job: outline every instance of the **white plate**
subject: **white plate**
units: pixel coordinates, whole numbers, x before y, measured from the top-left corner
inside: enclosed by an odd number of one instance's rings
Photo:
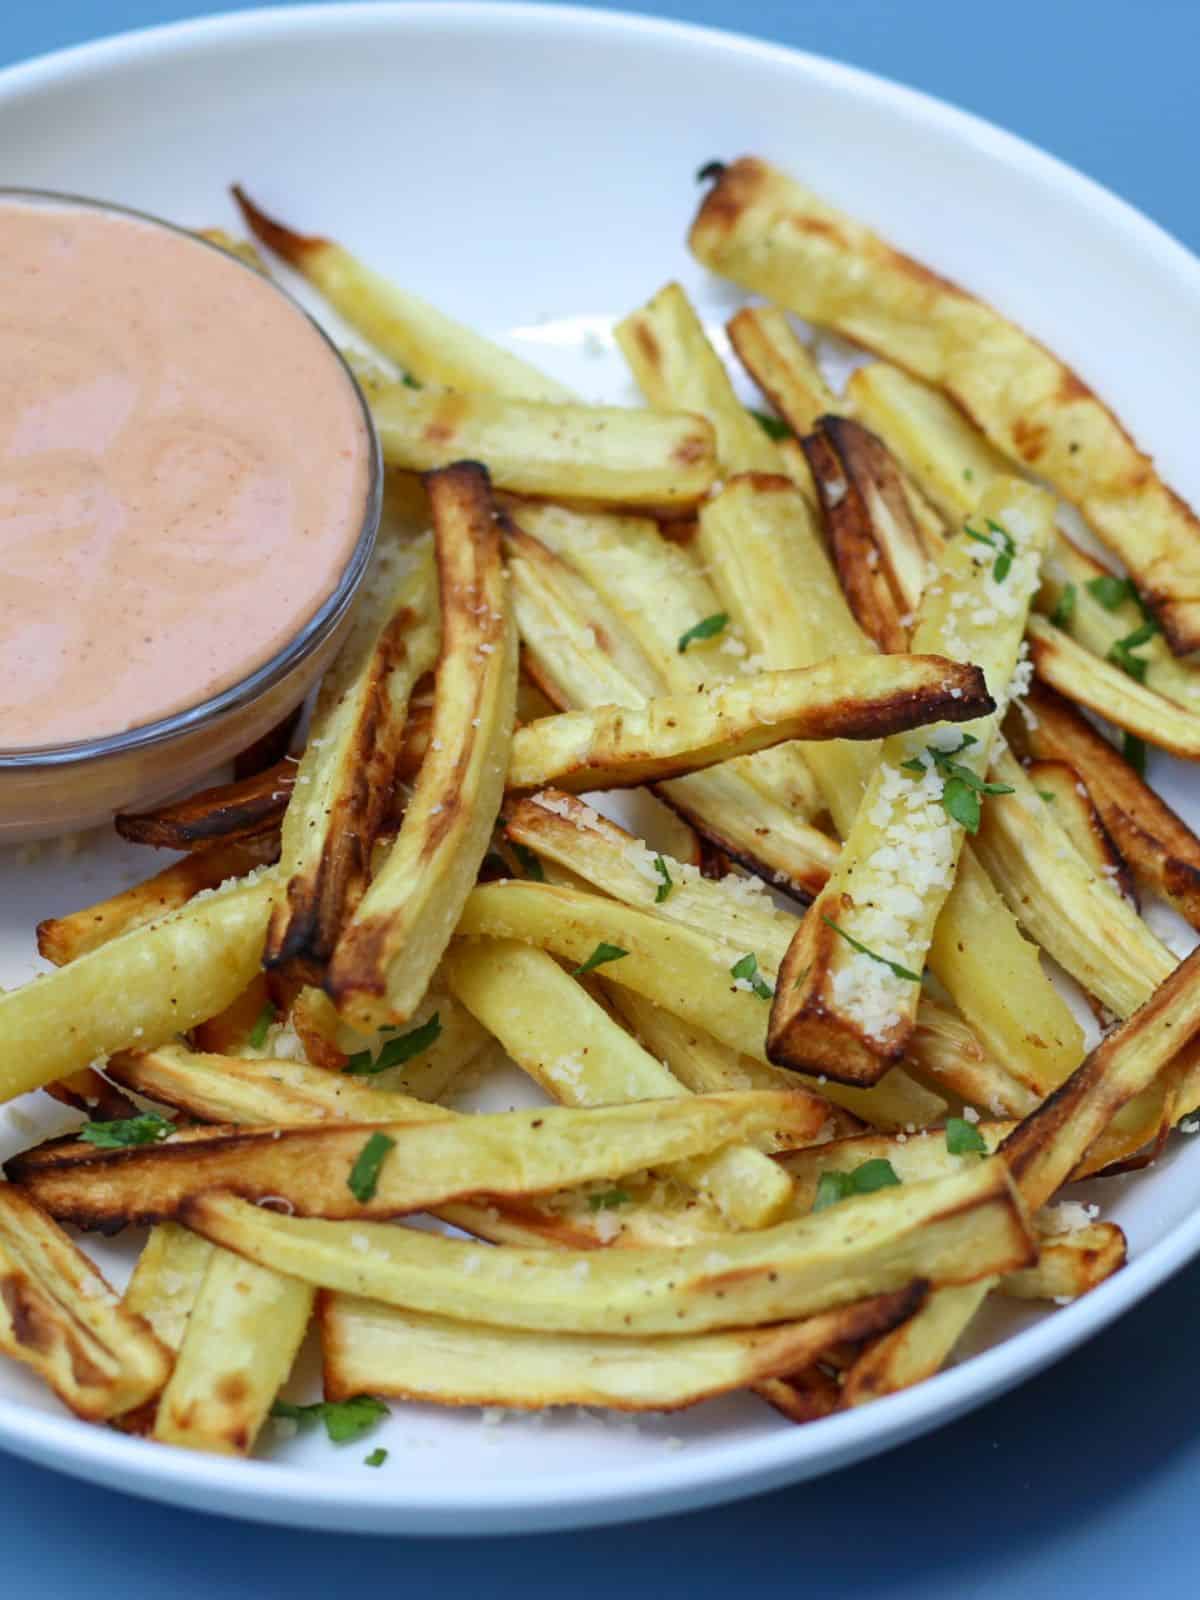
[[[631,392],[592,337],[672,276],[682,279],[711,321],[725,316],[734,296],[695,269],[682,247],[701,163],[751,150],[774,158],[920,256],[990,298],[1048,341],[1115,405],[1182,491],[1200,498],[1189,395],[1200,360],[1200,264],[1136,212],[1046,155],[945,105],[827,61],[703,30],[599,12],[498,5],[410,4],[249,13],[134,34],[0,73],[0,138],[5,180],[103,195],[191,224],[235,223],[224,189],[232,178],[297,226],[330,232],[462,318],[495,333],[523,330],[511,343],[593,396],[622,398]],[[787,1425],[755,1401],[732,1399],[629,1428],[592,1416],[481,1425],[481,1415],[399,1407],[379,1437],[392,1452],[383,1470],[363,1469],[363,1449],[301,1438],[275,1450],[273,1461],[228,1462],[149,1445],[67,1419],[19,1370],[0,1366],[0,1444],[96,1482],[199,1508],[310,1527],[419,1533],[527,1530],[636,1518],[735,1497],[835,1468],[940,1424],[1053,1361],[1129,1307],[1200,1250],[1200,1145],[1181,1141],[1153,1173],[1104,1188],[1132,1241],[1132,1266],[1080,1303],[1039,1321],[911,1393],[801,1429]],[[146,870],[144,857],[105,843],[65,860],[52,849],[34,866],[3,858],[0,983],[21,982],[34,968],[29,934],[36,917],[73,908]],[[1176,772],[1157,763],[1173,803],[1197,816]],[[6,1112],[5,1151],[28,1140]]]

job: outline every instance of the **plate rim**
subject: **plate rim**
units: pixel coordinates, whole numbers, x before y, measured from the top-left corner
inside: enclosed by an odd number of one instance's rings
[[[508,1473],[491,1481],[405,1483],[400,1493],[387,1482],[321,1474],[268,1461],[208,1457],[155,1445],[0,1397],[0,1448],[69,1474],[196,1510],[273,1523],[310,1525],[313,1514],[342,1531],[474,1535],[570,1528],[652,1517],[747,1496],[882,1452],[981,1405],[1057,1361],[1125,1313],[1200,1253],[1199,1214],[1187,1219],[1086,1297],[914,1389],[804,1427],[742,1440],[707,1442],[674,1455],[551,1480]],[[0,101],[151,56],[237,36],[256,38],[340,28],[472,27],[594,30],[715,49],[810,74],[943,128],[955,139],[1053,185],[1140,244],[1200,299],[1200,258],[1137,207],[1054,155],[951,102],[842,61],[733,31],[617,10],[497,0],[357,0],[353,3],[267,6],[143,27],[44,53],[0,69]]]

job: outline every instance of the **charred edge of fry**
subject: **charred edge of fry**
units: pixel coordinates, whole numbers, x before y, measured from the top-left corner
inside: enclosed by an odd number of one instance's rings
[[[1067,762],[1058,760],[1042,760],[1029,763],[1027,770],[1030,778],[1038,790],[1057,796],[1052,804],[1073,806],[1090,839],[1089,860],[1094,859],[1123,895],[1137,907],[1138,901],[1135,882],[1131,868],[1117,844],[1079,771]],[[1055,814],[1062,821],[1061,811]]]
[[[1139,877],[1166,897],[1193,927],[1200,928],[1200,839],[1068,700],[1047,686],[1035,684],[1026,700],[1034,718],[1022,732],[1022,742],[1039,758],[1064,760],[1077,769],[1117,847]]]
[[[752,205],[769,174],[766,164],[756,157],[745,156],[723,165],[713,163],[716,181],[703,200],[689,232],[689,245],[696,252],[695,237],[707,234],[727,234],[735,228],[743,211]]]
[[[800,1424],[816,1421],[835,1413],[840,1405],[841,1388],[838,1378],[818,1362],[801,1371],[784,1378],[764,1379],[753,1385],[753,1392],[789,1421]]]
[[[819,920],[811,908],[792,940],[779,973],[768,1025],[766,1047],[767,1059],[776,1065],[811,1075],[819,1072],[834,1081],[857,1087],[870,1087],[903,1059],[911,1029],[898,1028],[887,1041],[871,1038],[840,1009],[829,1010],[822,999],[820,983],[813,988],[798,1011],[789,1004],[793,991],[817,974],[818,978],[827,973],[841,937],[829,923],[841,923],[850,898],[844,894],[835,905],[830,902]]]
[[[440,660],[459,650],[469,625],[463,620],[468,613],[474,625],[479,608],[489,611],[484,588],[493,550],[498,550],[501,532],[486,465],[464,459],[420,475],[429,495],[435,524],[456,522],[459,538],[475,552],[472,561],[465,563],[461,551],[449,551],[445,538],[435,538],[435,557],[443,609]],[[393,913],[389,911],[344,926],[336,950],[323,978],[325,990],[340,1009],[352,1003],[354,994],[379,998],[387,994]],[[463,809],[463,787],[466,769],[477,747],[475,738],[463,738],[454,773],[422,847],[422,858],[428,861]],[[484,642],[489,650],[499,647],[504,624],[497,619]],[[465,565],[473,567],[469,595],[463,595]],[[446,604],[449,595],[456,595],[456,604]]]
[[[287,758],[251,778],[201,791],[194,795],[147,812],[118,814],[114,821],[117,832],[129,842],[184,851],[201,849],[217,843],[255,838],[278,831],[290,797],[297,767],[295,762]]]
[[[1177,1004],[1180,991],[1200,981],[1200,949],[1182,962],[1128,1021],[1100,1042],[1073,1074],[1009,1134],[999,1149],[1015,1182],[1024,1190],[1024,1178],[1045,1151],[1053,1149],[1063,1133],[1075,1120],[1079,1106],[1094,1099],[1103,1105],[1105,1125],[1134,1096],[1114,1086],[1105,1086],[1112,1069],[1112,1058],[1127,1049],[1139,1034],[1173,1026],[1159,1020]],[[1192,1036],[1181,1030],[1174,1042],[1176,1051],[1183,1050]],[[1156,1141],[1161,1141],[1167,1131],[1161,1122],[1156,1130]],[[1042,1204],[1049,1196],[1033,1195],[1032,1204]]]
[[[263,212],[250,198],[240,184],[234,183],[230,191],[251,233],[263,244],[294,266],[301,267],[306,256],[328,247],[331,242],[323,237],[300,234]]]
[[[257,866],[270,864],[277,858],[278,841],[268,836],[259,839],[214,846],[191,853],[129,889],[63,917],[46,919],[36,929],[38,954],[56,966],[62,966],[133,927],[142,926],[183,906],[200,892],[217,887],[231,877],[241,877]]]
[[[816,431],[800,440],[818,493],[830,548],[839,580],[857,622],[884,653],[897,653],[906,647],[906,633],[899,620],[901,612],[886,580],[867,507],[856,477],[845,467],[829,424],[837,419],[821,418]]]
[[[791,874],[784,876],[781,870],[754,856],[732,841],[701,812],[684,803],[674,794],[668,793],[663,784],[648,784],[649,791],[694,830],[706,846],[728,862],[739,866],[771,887],[792,897],[804,905],[809,905],[825,885],[826,877],[815,868],[806,880]],[[723,876],[726,869],[717,870],[714,861],[712,875]]]
[[[393,616],[381,634],[371,660],[371,681],[357,731],[357,748],[345,756],[348,782],[337,784],[324,848],[313,867],[290,878],[285,900],[276,906],[269,928],[264,958],[265,968],[282,970],[312,985],[321,985],[346,918],[351,915],[369,879],[372,848],[389,809],[403,738],[404,714],[391,715],[388,697],[388,679],[407,655],[406,633],[415,620],[412,610],[404,607]]]

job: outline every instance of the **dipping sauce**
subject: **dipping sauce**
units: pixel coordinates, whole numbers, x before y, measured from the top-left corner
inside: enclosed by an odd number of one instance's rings
[[[158,224],[87,205],[0,196],[0,751],[95,739],[145,725],[202,703],[278,655],[337,588],[362,531],[370,487],[370,439],[357,392],[333,352],[303,314],[266,280],[210,246]]]

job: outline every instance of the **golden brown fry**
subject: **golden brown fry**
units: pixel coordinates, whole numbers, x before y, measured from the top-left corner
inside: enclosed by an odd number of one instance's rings
[[[325,985],[346,1020],[361,1028],[410,1019],[424,996],[487,849],[503,790],[514,717],[518,661],[516,635],[507,601],[499,538],[486,472],[475,464],[464,463],[429,476],[428,485],[433,511],[440,586],[442,629],[431,752],[422,767],[397,840],[339,939]]]
[[[476,1195],[532,1195],[622,1176],[745,1141],[773,1150],[802,1143],[810,1136],[814,1115],[808,1096],[767,1092],[663,1100],[577,1110],[559,1107],[437,1120],[274,1129],[186,1128],[158,1145],[106,1150],[66,1142],[9,1161],[5,1171],[56,1217],[88,1228],[177,1219],[185,1201],[209,1189],[223,1188],[258,1201],[274,1199],[301,1215],[347,1218],[387,1217],[431,1208]],[[375,1188],[350,1178],[368,1143],[381,1157]]]
[[[47,975],[0,995],[0,1099],[8,1099],[71,1073],[118,1050],[139,1047],[152,1048],[220,1011],[246,987],[258,970],[276,882],[269,870],[198,898],[159,921],[132,930]]]
[[[446,970],[456,995],[502,1045],[509,1056],[549,1094],[565,1105],[584,1106],[666,1098],[688,1092],[659,1058],[650,1054],[545,952],[512,940],[460,941],[447,955]],[[735,1226],[758,1227],[778,1219],[791,1199],[791,1185],[785,1174],[758,1149],[732,1144],[714,1154],[693,1158],[670,1169],[680,1181],[706,1195]],[[826,1104],[814,1095],[807,1096],[812,1122],[807,1137],[817,1138],[826,1123]]]
[[[740,477],[707,504],[701,519],[699,543],[726,611],[739,623],[748,645],[775,669],[805,665],[826,648],[849,653],[869,648],[847,606],[816,533],[806,503],[793,486],[780,478]],[[957,877],[934,930],[929,963],[990,1055],[1024,1080],[1052,1073],[1058,1082],[1083,1056],[1083,1037],[1065,1002],[1043,972],[1036,948],[1024,938],[1000,895],[969,848],[962,851]],[[840,832],[850,831],[870,761],[865,747],[832,741],[807,752]],[[1010,1004],[1014,992],[1023,995],[1020,1012]]]
[[[738,399],[721,360],[710,343],[695,310],[681,286],[672,281],[645,306],[618,323],[613,333],[638,385],[650,405],[660,411],[686,411],[706,417],[715,430],[718,462],[725,472],[784,470],[776,445]]]
[[[1054,806],[1053,817],[1094,871],[1110,879],[1116,889],[1136,908],[1138,904],[1135,881],[1131,870],[1118,848],[1078,771],[1066,762],[1057,759],[1030,762],[1026,770],[1029,781],[1043,801]]]
[[[467,459],[485,463],[497,487],[518,494],[649,508],[666,515],[689,511],[702,499],[716,477],[715,438],[706,419],[681,412],[662,413],[611,406],[537,402],[494,395],[413,389],[398,383],[373,397],[371,407],[384,459],[390,467],[423,472]]]
[[[1054,806],[1042,800],[1012,753],[1005,748],[992,762],[991,773],[1014,792],[994,797],[985,808],[976,848],[995,880],[1003,884],[1013,910],[1033,938],[1090,993],[1119,1017],[1129,1017],[1173,971],[1177,958],[1148,928],[1108,875],[1095,871],[1073,846],[1056,819]],[[1047,1090],[1055,1085],[1044,1082],[1037,1087]]]
[[[170,1353],[140,1317],[125,1309],[102,1275],[51,1219],[22,1191],[0,1185],[0,1350],[34,1370],[75,1414],[90,1420],[108,1419],[142,1405],[161,1389],[171,1370]]]
[[[879,1335],[913,1312],[924,1296],[924,1285],[918,1284],[800,1321],[763,1328],[664,1338],[536,1332],[475,1325],[333,1293],[321,1294],[319,1306],[326,1397],[335,1400],[370,1393],[448,1405],[496,1405],[529,1408],[571,1404],[607,1407],[622,1411],[675,1410],[809,1364],[834,1343]]]
[[[1100,659],[1042,616],[1034,615],[1029,620],[1030,653],[1039,676],[1047,685],[1082,706],[1100,713],[1133,735],[1187,760],[1200,760],[1200,716],[1143,686],[1110,661]]]
[[[440,634],[432,546],[423,540],[388,578],[359,604],[348,637],[321,684],[306,747],[282,824],[280,874],[287,886],[272,915],[263,963],[296,981],[321,984],[343,927],[360,902],[369,878],[372,849],[387,820],[396,778],[410,693],[436,660]]]
[[[725,168],[698,211],[688,242],[702,263],[809,319],[827,325],[943,388],[1003,453],[1035,471],[1078,507],[1099,536],[1126,562],[1179,655],[1200,648],[1200,525],[1191,509],[1169,489],[1111,412],[1075,373],[997,311],[900,252],[763,161],[746,157]]]
[[[1077,1298],[1089,1292],[1125,1265],[1127,1252],[1125,1235],[1119,1226],[1111,1223],[1097,1223],[1059,1234],[1040,1237],[1039,1258],[1035,1266],[1007,1275],[999,1285],[1003,1293],[1016,1298],[1061,1301]]]
[[[229,1195],[202,1194],[186,1208],[186,1225],[249,1258],[326,1288],[471,1323],[577,1333],[681,1334],[800,1318],[926,1279],[933,1284],[963,1284],[1031,1264],[1036,1254],[1029,1226],[1000,1160],[961,1175],[848,1200],[820,1214],[673,1250],[531,1251],[478,1247],[415,1229],[364,1223],[355,1228],[367,1247],[345,1249],[347,1230],[342,1224],[275,1215]]]
[[[174,1223],[160,1223],[152,1229],[139,1255],[122,1300],[123,1307],[131,1314],[143,1318],[163,1345],[173,1352],[178,1352],[186,1331],[189,1317],[215,1249],[211,1242]]]
[[[831,878],[794,938],[779,974],[768,1035],[768,1054],[777,1064],[822,1072],[845,1081],[871,1083],[903,1055],[915,1026],[922,971],[952,894],[966,831],[961,809],[950,805],[953,785],[966,802],[972,798],[960,773],[982,788],[998,717],[981,718],[965,731],[935,728],[886,739]],[[980,663],[997,698],[1008,689],[1052,523],[1053,500],[1016,479],[1000,479],[981,503],[978,521],[947,544],[937,581],[926,590],[913,639],[917,647]],[[936,761],[953,756],[953,769],[942,770]]]
[[[567,399],[570,391],[516,357],[364,265],[334,240],[298,233],[261,211],[237,184],[232,192],[250,229],[261,242],[282,257],[327,298],[337,311],[399,366],[421,380],[461,390],[491,392],[542,400]]]
[[[628,787],[678,776],[793,740],[870,739],[941,720],[957,722],[984,715],[993,705],[980,669],[932,655],[867,657],[835,657],[796,672],[766,673],[701,692],[654,698],[640,708],[614,706],[564,713],[526,725],[514,737],[507,782],[510,788],[522,792],[553,784],[574,791]]]
[[[315,1292],[311,1286],[253,1263],[219,1247],[213,1251],[190,1314],[173,1371],[159,1401],[152,1437],[162,1442],[218,1454],[247,1456],[295,1359],[310,1320]]]
[[[802,442],[822,510],[826,531],[840,583],[854,616],[866,635],[885,653],[898,653],[907,647],[908,631],[899,618],[911,608],[899,599],[883,565],[881,547],[874,537],[870,513],[856,477],[851,475],[840,454],[832,427],[837,419],[830,417]]]
[[[37,927],[38,953],[55,966],[63,966],[128,931],[143,926],[186,904],[196,893],[217,887],[228,879],[243,876],[276,852],[259,848],[254,844],[232,843],[200,850],[145,880],[102,901],[65,916],[43,920]]]
[[[144,813],[119,813],[114,822],[118,833],[131,842],[184,851],[200,850],[241,840],[254,840],[276,833],[294,782],[296,762],[289,757],[248,779],[223,784]]]

